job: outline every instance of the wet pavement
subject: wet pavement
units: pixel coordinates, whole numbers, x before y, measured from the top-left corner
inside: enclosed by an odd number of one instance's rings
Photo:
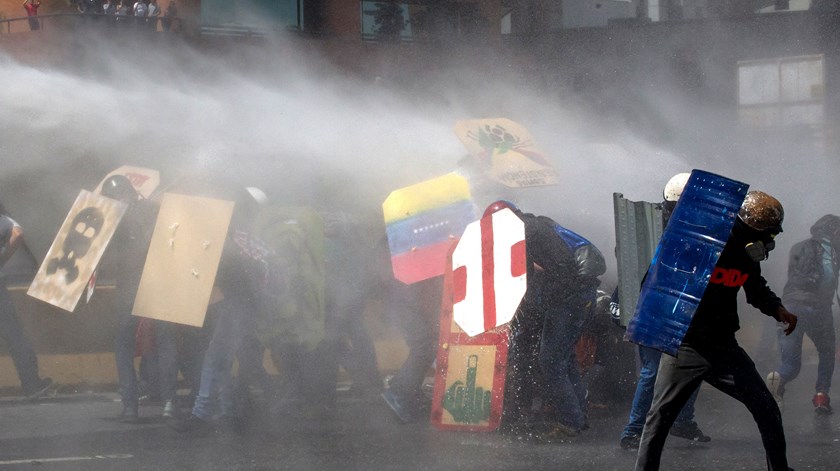
[[[142,406],[140,424],[124,424],[115,420],[121,408],[116,393],[55,394],[33,403],[11,398],[0,399],[0,469],[77,470],[135,469],[140,470],[403,470],[472,469],[632,470],[636,453],[618,448],[618,438],[626,416],[625,406],[593,411],[590,415],[591,428],[579,437],[560,443],[546,443],[494,433],[441,432],[427,423],[401,424],[378,397],[357,398],[342,392],[336,413],[314,416],[296,411],[257,413],[241,432],[231,430],[201,434],[177,432],[166,425],[160,405]],[[714,438],[707,445],[670,437],[663,458],[662,470],[765,470],[760,437],[745,407],[704,384],[697,405],[697,419],[703,430]],[[840,415],[816,418],[810,403],[813,376],[804,375],[788,388],[784,414],[791,466],[798,470],[840,470]]]

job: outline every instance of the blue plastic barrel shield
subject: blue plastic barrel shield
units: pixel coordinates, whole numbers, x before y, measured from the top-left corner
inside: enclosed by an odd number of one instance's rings
[[[641,290],[635,313],[628,326],[626,336],[628,340],[672,355],[676,354],[708,283],[712,272],[731,232],[735,219],[748,190],[747,184],[700,170],[694,169],[658,245]]]

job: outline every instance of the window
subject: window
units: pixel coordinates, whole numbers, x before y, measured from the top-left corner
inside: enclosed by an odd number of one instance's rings
[[[824,60],[822,55],[817,55],[738,62],[739,109],[739,120],[744,124],[759,127],[790,126],[822,126],[824,119]]]

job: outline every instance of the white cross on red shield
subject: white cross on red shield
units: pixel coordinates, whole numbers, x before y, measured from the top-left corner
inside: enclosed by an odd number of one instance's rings
[[[453,317],[458,326],[472,337],[509,322],[513,318],[526,290],[526,261],[524,224],[510,209],[503,209],[467,226],[452,255],[453,285]]]

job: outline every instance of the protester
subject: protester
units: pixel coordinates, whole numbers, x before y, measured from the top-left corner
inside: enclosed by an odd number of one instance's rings
[[[646,417],[651,407],[656,379],[662,352],[639,344],[638,349],[640,364],[639,377],[630,412],[629,419],[622,432],[619,446],[623,449],[638,449]],[[708,442],[712,439],[702,432],[695,420],[695,404],[699,390],[699,384],[680,411],[669,433],[674,436],[700,442]],[[690,173],[680,173],[672,177],[666,184],[663,190],[663,227],[667,226],[669,220],[689,178]]]
[[[52,384],[52,380],[48,378],[40,378],[38,370],[38,361],[35,352],[18,319],[14,304],[7,289],[5,277],[0,272],[0,334],[7,343],[14,364],[25,396],[32,399],[42,396]],[[22,227],[10,217],[4,206],[0,203],[0,269],[24,243]]]
[[[598,278],[606,269],[603,258],[597,248],[583,238],[560,226],[550,218],[522,212],[512,202],[501,200],[490,205],[484,212],[484,217],[505,209],[510,209],[524,222],[525,230],[527,277],[527,290],[511,325],[511,344],[508,356],[508,379],[506,385],[504,418],[505,428],[513,432],[522,427],[531,427],[534,420],[529,417],[535,399],[540,398],[544,405],[550,406],[548,429],[536,431],[545,439],[550,440],[576,436],[588,427],[585,398],[586,392],[581,380],[576,358],[575,347],[591,310],[595,308],[597,287],[600,283]]]
[[[115,282],[117,327],[115,342],[115,358],[123,407],[120,420],[127,423],[138,422],[139,391],[134,362],[136,351],[136,336],[141,317],[131,315],[155,221],[157,206],[145,199],[141,199],[129,180],[124,175],[113,175],[103,182],[101,194],[106,197],[118,200],[129,205],[110,243],[102,263],[104,269],[101,275],[112,278]],[[146,320],[154,325],[154,342],[157,353],[158,382],[161,399],[164,403],[163,417],[171,417],[174,413],[174,405],[177,377],[177,355],[174,336],[174,323]]]
[[[779,337],[781,360],[776,370],[767,375],[767,384],[781,408],[786,385],[797,377],[801,369],[803,336],[807,335],[813,342],[818,353],[816,391],[812,401],[816,413],[827,416],[833,412],[829,395],[835,364],[836,344],[832,308],[837,293],[839,264],[837,247],[840,247],[840,217],[830,214],[820,218],[810,229],[811,237],[794,245],[791,250],[788,271],[788,279],[783,292],[782,301],[797,314],[799,320],[798,329],[791,335]]]
[[[402,332],[409,349],[408,355],[398,371],[387,382],[387,388],[382,392],[382,397],[388,406],[403,423],[413,423],[429,417],[431,400],[424,391],[423,386],[426,376],[436,357],[438,346],[440,307],[443,285],[443,276],[435,277],[407,285],[395,279],[388,269],[390,276],[386,275],[386,305],[388,310],[398,315]]]
[[[254,335],[258,290],[257,282],[263,278],[264,271],[262,261],[266,251],[263,243],[252,236],[252,229],[259,207],[266,202],[266,194],[254,186],[239,190],[216,277],[216,287],[222,298],[208,307],[208,316],[212,325],[212,337],[204,354],[199,387],[190,415],[185,420],[177,419],[169,423],[177,431],[202,434],[213,433],[223,427],[239,427],[241,423],[240,411],[237,407],[232,372],[234,358],[242,351],[245,339]],[[239,356],[240,374],[261,367],[261,359],[253,356]],[[254,351],[247,349],[248,354]]]
[[[779,201],[763,192],[751,191],[747,195],[741,207],[730,236],[719,258],[713,275],[703,295],[676,356],[662,356],[654,389],[654,399],[643,430],[636,465],[636,471],[659,470],[662,451],[669,431],[679,413],[701,382],[705,381],[744,404],[752,415],[759,428],[766,454],[768,471],[788,471],[785,436],[779,408],[748,355],[738,344],[734,333],[740,328],[737,310],[737,295],[743,285],[748,302],[765,314],[787,325],[786,334],[793,333],[798,318],[785,308],[761,275],[760,264],[774,247],[774,238],[781,232],[784,213]]]

